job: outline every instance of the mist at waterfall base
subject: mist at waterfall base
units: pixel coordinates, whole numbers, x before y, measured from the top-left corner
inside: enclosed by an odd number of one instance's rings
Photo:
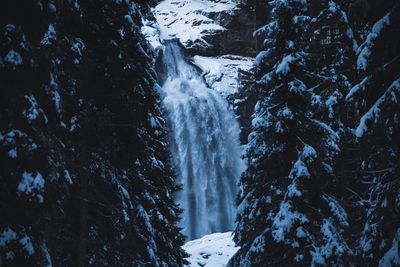
[[[239,126],[226,100],[216,92],[208,88],[196,69],[186,61],[182,49],[173,41],[168,41],[164,45],[160,72],[163,98],[163,103],[167,111],[170,129],[170,143],[173,160],[178,177],[177,182],[182,185],[182,190],[178,192],[175,199],[183,210],[181,224],[182,230],[189,240],[195,239],[210,233],[228,231],[233,229],[236,211],[235,202],[238,180],[243,168],[243,163],[240,157]]]

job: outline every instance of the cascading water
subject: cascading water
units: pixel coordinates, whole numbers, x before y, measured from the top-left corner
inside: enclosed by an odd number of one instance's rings
[[[240,158],[239,127],[226,101],[216,92],[208,88],[201,77],[193,66],[186,62],[181,48],[175,42],[166,42],[163,53],[163,61],[164,69],[161,74],[164,78],[162,88],[164,95],[164,104],[167,110],[171,129],[171,150],[175,166],[178,173],[178,181],[183,187],[176,197],[176,201],[180,204],[183,211],[181,225],[184,234],[190,239],[194,239],[210,233],[232,230],[236,211],[234,202],[237,184],[243,164]]]

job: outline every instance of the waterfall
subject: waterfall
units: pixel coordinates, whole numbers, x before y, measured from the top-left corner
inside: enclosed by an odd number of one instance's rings
[[[227,231],[232,230],[236,213],[235,202],[236,190],[238,179],[243,168],[243,164],[240,158],[239,129],[238,123],[228,105],[227,101],[216,92],[208,88],[196,69],[185,60],[182,49],[175,42],[167,42],[164,47],[162,61],[164,69],[160,75],[164,77],[162,84],[162,89],[164,96],[163,102],[167,110],[171,135],[171,151],[179,182],[182,186],[182,190],[176,195],[176,200],[183,210],[181,225],[184,234],[191,240],[210,233]]]

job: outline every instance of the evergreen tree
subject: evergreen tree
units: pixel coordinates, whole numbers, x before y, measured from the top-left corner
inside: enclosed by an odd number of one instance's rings
[[[399,49],[400,43],[400,4],[395,1],[389,1],[383,5],[377,5],[376,1],[363,1],[364,6],[360,10],[365,14],[365,18],[358,18],[360,29],[360,35],[363,39],[363,43],[358,50],[357,66],[358,70],[358,80],[346,97],[349,108],[355,115],[356,120],[351,125],[354,129],[354,136],[359,145],[359,153],[358,168],[354,171],[354,175],[360,177],[360,183],[366,185],[366,190],[359,193],[363,198],[358,207],[365,210],[365,217],[364,226],[360,235],[358,244],[359,254],[374,265],[385,266],[400,266],[400,259],[398,249],[400,238],[400,188],[398,179],[400,175],[400,141],[399,124],[400,108],[398,100],[400,95],[400,53]]]
[[[0,225],[0,266],[45,266],[51,264],[55,266],[182,266],[185,254],[181,249],[183,237],[176,226],[180,210],[171,199],[178,188],[173,181],[175,177],[167,150],[165,125],[159,97],[156,92],[153,55],[140,31],[142,13],[148,9],[132,1],[49,1],[4,2],[0,12],[1,42],[0,67],[3,98],[0,119],[1,177],[0,182],[3,193],[0,197],[2,219]]]
[[[253,122],[253,131],[249,136],[249,142],[247,150],[248,168],[242,177],[239,201],[238,223],[235,232],[235,240],[241,248],[230,264],[236,266],[261,266],[270,265],[279,266],[314,265],[341,265],[354,254],[343,237],[344,231],[349,225],[346,213],[337,199],[337,190],[339,183],[335,176],[335,162],[340,151],[340,134],[341,122],[335,120],[340,100],[349,83],[344,71],[349,65],[351,50],[356,49],[355,39],[350,35],[347,18],[338,5],[332,1],[316,1],[308,3],[301,1],[271,1],[272,17],[271,22],[262,28],[258,33],[265,34],[265,50],[258,55],[256,61],[259,89]],[[339,46],[339,40],[351,45],[347,50]],[[317,52],[315,47],[322,47]]]

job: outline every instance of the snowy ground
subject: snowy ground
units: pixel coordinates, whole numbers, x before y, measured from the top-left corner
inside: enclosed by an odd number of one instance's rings
[[[210,47],[210,44],[203,38],[208,35],[212,35],[225,30],[220,21],[218,21],[221,16],[215,15],[223,13],[232,14],[237,9],[238,0],[223,1],[209,0],[165,0],[157,5],[154,10],[155,16],[160,26],[160,31],[164,35],[160,37],[165,40],[178,38],[185,47],[201,46],[205,48]]]
[[[235,245],[232,239],[232,232],[227,232],[225,233],[216,233],[205,236],[199,239],[187,242],[183,247],[186,252],[191,255],[188,259],[190,263],[189,267],[197,267],[201,266],[208,267],[224,267],[235,253],[239,250],[239,247],[235,247]]]
[[[192,62],[202,70],[203,74],[202,74],[208,86],[221,94],[221,95],[226,96],[237,92],[239,87],[240,77],[240,70],[246,71],[250,71],[253,65],[253,58],[251,58],[233,55],[222,55],[224,56],[214,57],[194,56]]]

